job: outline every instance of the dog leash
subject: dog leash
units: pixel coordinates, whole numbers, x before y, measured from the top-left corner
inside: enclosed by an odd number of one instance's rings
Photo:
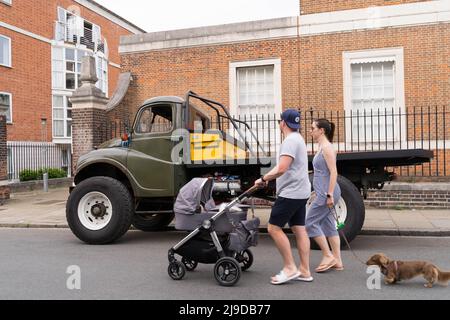
[[[337,224],[337,229],[338,233],[340,233],[345,242],[355,259],[364,265],[366,265],[366,263],[361,259],[356,254],[351,247],[349,242],[346,236],[343,231],[344,226],[345,228],[345,224],[344,222],[340,222],[339,219],[335,206],[333,204],[332,208],[329,209],[331,214],[335,220]]]

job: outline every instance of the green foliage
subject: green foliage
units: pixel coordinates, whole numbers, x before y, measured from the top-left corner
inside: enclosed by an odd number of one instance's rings
[[[19,176],[19,178],[21,182],[28,181],[38,180],[38,174],[36,170],[25,169],[25,170],[20,171]]]
[[[44,169],[34,170],[28,169],[22,170],[19,174],[19,178],[21,182],[27,181],[42,180],[43,180],[43,174],[47,172],[48,174],[48,178],[51,179],[63,178],[67,177],[67,173],[65,170],[57,168],[42,168]]]
[[[49,175],[49,179],[66,178],[67,176],[67,172],[64,170],[56,168],[49,168],[47,171]]]

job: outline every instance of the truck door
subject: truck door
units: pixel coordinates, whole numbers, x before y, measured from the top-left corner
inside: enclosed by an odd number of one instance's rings
[[[140,187],[144,192],[141,196],[163,197],[168,196],[173,196],[174,172],[174,167],[171,160],[171,153],[174,143],[171,139],[171,135],[174,130],[174,125],[175,105],[168,103],[157,103],[141,108],[136,118],[133,133],[130,144],[130,151],[128,155],[128,166]]]

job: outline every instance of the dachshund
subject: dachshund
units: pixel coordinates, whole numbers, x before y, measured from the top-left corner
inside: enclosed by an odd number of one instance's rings
[[[450,279],[450,272],[444,272],[440,270],[434,265],[425,261],[407,261],[391,260],[384,253],[379,253],[372,256],[366,263],[368,265],[376,265],[380,267],[381,271],[385,276],[384,280],[386,284],[393,284],[402,280],[408,280],[420,275],[424,277],[427,282],[424,286],[428,288],[432,288],[434,283],[438,283],[442,285],[447,286]]]

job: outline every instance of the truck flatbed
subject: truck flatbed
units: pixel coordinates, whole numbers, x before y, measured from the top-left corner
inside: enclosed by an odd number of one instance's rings
[[[430,161],[433,157],[433,151],[421,149],[411,149],[407,150],[398,150],[376,151],[351,152],[341,153],[337,154],[337,161],[338,167],[341,165],[352,165],[352,163],[359,166],[377,166],[381,165],[389,167],[394,166],[402,166],[419,165]],[[314,156],[310,156],[310,164]]]

